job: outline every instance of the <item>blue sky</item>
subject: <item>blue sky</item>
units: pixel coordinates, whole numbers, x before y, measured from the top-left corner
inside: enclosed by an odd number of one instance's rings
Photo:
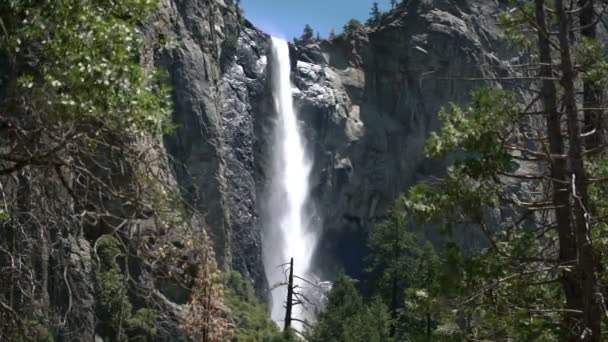
[[[367,19],[373,0],[241,0],[241,5],[244,9],[245,15],[255,26],[272,35],[290,39],[301,34],[305,24],[310,24],[316,32],[320,32],[322,37],[327,37],[332,27],[336,32],[340,32],[343,26],[349,19],[354,18],[364,21]],[[381,10],[387,10],[389,6],[389,0],[378,0]]]

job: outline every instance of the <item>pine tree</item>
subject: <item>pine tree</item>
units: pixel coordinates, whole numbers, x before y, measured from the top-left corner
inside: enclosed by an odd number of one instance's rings
[[[331,30],[328,36],[328,40],[334,40],[337,36],[334,29],[331,29]]]
[[[381,301],[374,300],[366,304],[351,279],[343,275],[338,277],[328,295],[326,307],[319,315],[316,324],[308,334],[307,341],[316,342],[334,341],[339,342],[390,342],[388,331],[389,319],[387,309]]]
[[[487,248],[477,252],[463,251],[453,243],[446,252],[444,276],[452,286],[441,295],[455,303],[458,316],[446,315],[436,332],[455,334],[465,339],[500,340],[539,340],[598,341],[602,339],[601,282],[597,279],[604,277],[597,259],[598,251],[606,249],[604,240],[596,238],[608,232],[605,219],[593,215],[597,207],[605,211],[605,203],[595,199],[606,195],[606,188],[591,182],[591,174],[606,174],[606,165],[589,158],[583,141],[580,120],[589,109],[584,98],[582,102],[576,97],[589,85],[579,80],[594,73],[594,80],[608,80],[605,52],[577,55],[577,51],[589,49],[592,44],[570,39],[573,33],[588,28],[574,21],[564,1],[547,2],[537,0],[532,4],[520,4],[503,15],[502,23],[515,42],[537,49],[535,74],[524,76],[535,80],[529,85],[539,96],[522,105],[524,95],[496,89],[480,89],[472,95],[473,101],[469,108],[454,106],[440,114],[443,125],[441,132],[432,135],[427,148],[429,156],[439,158],[455,153],[460,155],[449,169],[447,176],[441,180],[422,183],[411,190],[407,205],[418,219],[451,227],[458,226],[478,229],[487,242]],[[587,67],[580,77],[574,70],[582,58]],[[594,106],[603,107],[595,98]]]
[[[362,29],[363,25],[359,21],[355,19],[350,19],[344,27],[343,30],[346,36],[351,36],[358,31]]]
[[[410,270],[415,268],[415,256],[416,240],[414,235],[406,229],[408,224],[402,205],[402,200],[397,200],[389,212],[386,219],[380,224],[374,227],[370,232],[369,243],[370,254],[367,260],[367,270],[371,282],[369,287],[373,289],[375,294],[380,295],[389,306],[392,318],[396,320],[397,312],[404,304],[404,293],[403,289],[412,285],[414,278]]]
[[[418,295],[422,293],[429,294],[434,291],[437,284],[437,274],[438,260],[433,247],[427,242],[426,244],[411,231],[411,221],[407,217],[404,198],[399,198],[389,212],[386,219],[371,230],[369,240],[369,248],[370,252],[367,262],[369,288],[373,295],[379,296],[388,307],[393,324],[391,328],[391,335],[401,340],[408,340],[414,336],[422,336],[427,334],[428,327],[432,324],[430,308],[423,309]],[[417,304],[413,307],[406,308],[408,302]]]
[[[371,7],[370,13],[370,17],[367,21],[366,24],[370,26],[375,26],[379,25],[381,18],[381,11],[380,11],[378,2],[373,2],[372,9]]]
[[[300,42],[304,44],[306,44],[312,41],[314,37],[314,31],[310,25],[306,24],[303,30],[303,32],[299,39]]]

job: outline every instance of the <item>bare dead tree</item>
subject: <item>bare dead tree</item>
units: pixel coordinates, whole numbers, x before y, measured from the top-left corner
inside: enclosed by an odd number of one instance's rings
[[[315,308],[319,309],[317,303],[309,298],[303,286],[299,285],[296,281],[306,284],[309,288],[324,291],[321,286],[305,278],[298,276],[294,269],[293,258],[291,258],[289,263],[286,263],[279,266],[284,268],[285,280],[273,285],[270,290],[272,291],[278,288],[285,287],[286,289],[286,295],[284,303],[285,312],[283,329],[284,335],[289,336],[294,333],[303,336],[303,332],[299,331],[293,327],[293,322],[297,322],[307,327],[311,327],[310,322],[293,316],[294,307],[301,306],[307,311]]]
[[[292,316],[292,311],[294,303],[293,298],[294,292],[293,271],[293,256],[290,261],[289,268],[289,273],[287,285],[287,295],[285,303],[286,312],[285,313],[284,331],[288,332],[291,328]]]

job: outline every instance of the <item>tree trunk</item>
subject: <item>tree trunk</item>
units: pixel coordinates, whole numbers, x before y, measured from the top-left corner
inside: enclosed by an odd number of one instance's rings
[[[559,247],[559,258],[560,264],[574,266],[577,256],[575,237],[572,229],[570,211],[570,204],[567,185],[568,181],[565,159],[558,157],[564,155],[564,142],[560,123],[562,116],[558,109],[557,92],[555,83],[550,78],[554,77],[552,64],[551,49],[547,27],[547,21],[544,6],[544,0],[535,0],[535,8],[537,25],[539,54],[541,66],[539,76],[543,79],[541,87],[541,96],[546,121],[551,159],[552,196],[555,207],[555,215]],[[578,310],[580,306],[580,289],[574,272],[563,271],[561,281],[566,299],[566,308],[570,310]],[[564,322],[565,327],[571,327],[576,325],[577,319],[573,313],[565,313]]]
[[[288,285],[287,290],[286,309],[284,327],[284,332],[288,335],[291,325],[292,318],[293,298],[293,292],[294,288],[293,279],[293,257],[290,261],[289,274]]]
[[[399,303],[398,296],[399,295],[398,291],[400,290],[398,285],[398,273],[396,269],[393,269],[392,274],[391,304],[391,317],[390,336],[394,337],[396,333],[397,315]],[[400,254],[399,247],[401,243],[400,238],[401,240],[400,232],[401,226],[396,222],[394,222],[393,226],[395,234],[395,238],[393,242],[393,256],[394,260],[398,260]]]
[[[583,108],[585,109],[584,120],[584,133],[596,132],[585,137],[585,146],[588,151],[599,147],[605,141],[602,122],[602,111],[598,109],[601,107],[601,98],[602,90],[595,82],[585,79],[583,89]],[[579,16],[582,37],[588,39],[596,39],[596,31],[597,19],[594,7],[594,0],[579,0],[578,4],[581,9]]]
[[[556,0],[556,6],[559,28],[558,34],[561,58],[562,84],[564,92],[564,105],[566,113],[568,132],[568,155],[571,177],[570,181],[574,218],[574,228],[578,253],[577,268],[578,278],[580,285],[582,307],[578,309],[583,312],[580,323],[574,328],[576,341],[600,341],[601,335],[601,319],[599,306],[595,299],[595,288],[596,284],[595,273],[595,266],[590,229],[587,210],[588,206],[587,179],[583,163],[581,133],[579,127],[578,109],[576,103],[576,91],[574,83],[576,76],[572,61],[570,41],[568,35],[570,31],[570,20],[564,7],[563,0]]]

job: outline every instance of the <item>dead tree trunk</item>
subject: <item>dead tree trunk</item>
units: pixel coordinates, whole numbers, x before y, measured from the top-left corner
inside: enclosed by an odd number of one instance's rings
[[[291,326],[292,319],[293,297],[294,292],[293,271],[293,257],[290,261],[289,273],[288,284],[287,289],[286,308],[284,328],[285,333],[289,333]]]

